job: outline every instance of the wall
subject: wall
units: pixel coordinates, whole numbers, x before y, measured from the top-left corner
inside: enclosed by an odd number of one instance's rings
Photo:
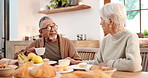
[[[72,40],[76,40],[77,39],[76,36],[78,34],[86,34],[87,36],[87,40],[96,40],[101,39],[103,34],[102,33],[100,26],[99,8],[102,4],[102,3],[104,3],[99,0],[81,0],[92,7],[90,8],[92,9],[87,9],[83,10],[75,11],[60,13],[47,15],[50,16],[53,20],[59,26],[58,31],[61,34],[65,34],[65,38],[66,37]],[[40,9],[40,0],[27,0],[29,1],[23,0],[18,0],[18,18],[15,19],[18,19],[18,27],[15,28],[19,30],[13,30],[11,29],[12,33],[13,31],[18,31],[19,33],[17,34],[16,32],[16,34],[18,37],[13,38],[12,34],[10,40],[23,40],[25,35],[29,33],[31,33],[31,35],[35,35],[39,34],[38,31],[38,22],[41,17],[45,15],[41,14],[38,13],[38,12]]]
[[[41,0],[27,0],[29,1],[23,0],[18,0],[18,30],[19,28],[18,32],[19,32],[18,36],[18,40],[21,40],[25,38],[23,37],[27,34],[37,35],[38,33],[38,20],[40,19],[40,15],[38,13],[40,7],[39,4],[40,6],[39,1]]]
[[[10,8],[9,6],[10,10],[9,12],[10,12],[9,16],[10,18],[9,22],[10,20],[10,40],[17,40],[18,38],[19,33],[18,32],[19,28],[18,30],[18,0],[9,0],[10,2],[9,1],[10,5]]]
[[[4,0],[0,0],[0,18],[1,16],[0,21],[0,51],[3,47],[3,39],[2,41],[3,33],[3,23],[4,25],[3,21],[4,23],[3,19],[4,21],[3,16],[4,4]]]

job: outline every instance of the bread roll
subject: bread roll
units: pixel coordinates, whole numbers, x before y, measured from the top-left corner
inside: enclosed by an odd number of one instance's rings
[[[92,65],[94,66],[91,66],[90,70],[94,71],[95,70],[102,70],[102,67],[101,67],[97,65]]]

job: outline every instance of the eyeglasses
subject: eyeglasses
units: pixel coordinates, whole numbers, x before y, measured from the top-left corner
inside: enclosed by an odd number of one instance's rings
[[[57,30],[58,29],[58,25],[50,26],[48,25],[44,28],[40,28],[42,29],[46,29],[51,30],[52,29]]]

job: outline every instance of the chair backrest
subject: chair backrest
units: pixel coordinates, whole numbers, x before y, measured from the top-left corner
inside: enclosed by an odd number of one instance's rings
[[[144,71],[148,72],[148,48],[140,48],[140,51],[142,52],[140,52],[142,60],[142,71]]]
[[[96,49],[88,48],[90,49],[77,49],[78,53],[82,59],[83,60],[93,60],[96,54],[99,50],[98,48]]]
[[[140,48],[148,48],[148,44],[142,44],[141,43]]]
[[[78,53],[82,59],[83,60],[93,60],[95,55],[95,52],[88,52],[78,51]]]

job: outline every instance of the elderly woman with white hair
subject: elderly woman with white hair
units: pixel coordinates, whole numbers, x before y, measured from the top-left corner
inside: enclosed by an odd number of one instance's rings
[[[102,45],[100,48],[100,52],[95,56],[95,60],[88,63],[98,64],[102,66],[114,67],[118,70],[125,71],[141,71],[142,67],[141,66],[141,58],[140,54],[139,43],[138,36],[134,33],[132,33],[125,28],[126,16],[126,11],[125,6],[119,3],[109,3],[105,5],[104,5],[102,9],[100,11],[100,15],[101,21],[100,25],[102,25],[103,30],[106,35],[103,40]]]
[[[139,46],[139,42],[137,34],[133,33],[132,33],[125,28],[126,16],[126,11],[124,5],[123,5],[119,3],[109,3],[105,5],[104,5],[102,9],[100,11],[100,15],[101,21],[100,25],[102,25],[103,30],[106,35],[103,40],[102,44],[100,48],[100,52],[97,53],[94,60],[92,61],[85,61],[90,64],[95,64],[101,66],[115,67],[117,70],[124,71],[133,71],[133,72],[137,71],[141,71],[142,68],[141,63],[141,59]]]

